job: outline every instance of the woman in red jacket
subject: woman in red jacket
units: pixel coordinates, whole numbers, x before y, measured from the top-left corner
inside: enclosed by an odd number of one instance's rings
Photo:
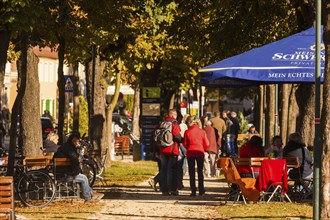
[[[196,196],[195,170],[195,160],[197,163],[198,181],[198,185],[199,195],[205,195],[204,182],[203,170],[204,156],[204,151],[208,148],[209,144],[205,131],[201,129],[198,125],[202,123],[194,116],[190,116],[187,120],[189,124],[189,129],[185,132],[183,142],[184,147],[187,149],[186,155],[188,162],[189,174],[190,180],[191,196]]]

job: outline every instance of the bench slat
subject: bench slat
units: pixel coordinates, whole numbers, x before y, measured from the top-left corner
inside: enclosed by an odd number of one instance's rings
[[[0,191],[0,197],[5,197],[13,195],[12,194],[12,192],[10,191]]]
[[[0,204],[0,209],[8,209],[12,210],[12,204]]]
[[[0,191],[10,191],[12,189],[11,185],[0,185]]]
[[[13,200],[11,197],[0,197],[0,204],[11,203]]]
[[[24,165],[29,167],[38,166],[47,166],[51,164],[52,160],[51,156],[35,156],[31,157],[26,157],[24,160]]]
[[[54,165],[57,166],[70,166],[71,164],[70,158],[54,158]]]

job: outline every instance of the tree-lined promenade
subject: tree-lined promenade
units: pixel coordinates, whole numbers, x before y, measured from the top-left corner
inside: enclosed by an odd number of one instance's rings
[[[154,0],[140,1],[110,1],[102,0],[95,2],[80,0],[59,0],[50,2],[43,0],[28,1],[24,0],[0,1],[0,91],[4,91],[5,66],[7,61],[17,62],[18,72],[17,96],[13,107],[11,120],[8,175],[12,175],[17,142],[18,124],[20,133],[19,144],[25,156],[41,155],[42,139],[40,121],[40,97],[38,73],[38,60],[32,51],[32,46],[51,47],[58,52],[58,134],[63,144],[66,107],[65,82],[63,69],[64,65],[69,65],[73,68],[74,82],[73,104],[74,112],[73,131],[79,131],[81,124],[79,113],[78,64],[82,63],[85,67],[87,95],[89,137],[93,142],[96,153],[101,154],[111,145],[112,114],[118,99],[120,85],[124,82],[135,89],[133,120],[133,133],[139,137],[139,113],[140,87],[156,86],[161,88],[162,113],[173,107],[179,108],[179,91],[191,89],[196,97],[199,84],[198,69],[206,65],[246,51],[253,48],[269,43],[311,27],[315,19],[315,1],[282,1],[278,0],[250,2],[244,0],[226,1],[158,1]],[[314,124],[315,86],[306,84],[282,84],[280,88],[281,99],[280,108],[280,133],[285,143],[287,134],[297,131],[301,133],[305,143],[314,146]],[[321,194],[328,195],[330,162],[328,151],[330,147],[329,138],[329,76],[328,56],[329,32],[328,3],[323,1],[324,10],[323,17],[326,67],[324,77],[322,115],[321,119],[322,129],[320,136],[323,142]],[[269,85],[260,87],[232,91],[240,98],[247,95],[255,99],[255,124],[260,131],[263,115],[267,126],[265,130],[266,144],[274,134],[274,128],[275,85]],[[329,197],[322,196],[321,213],[324,218],[329,215]],[[116,91],[110,99],[105,96],[108,85],[116,85]],[[217,89],[208,88],[206,93],[219,99],[219,93]]]

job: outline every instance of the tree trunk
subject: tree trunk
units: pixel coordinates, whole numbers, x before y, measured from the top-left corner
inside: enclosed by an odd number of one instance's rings
[[[322,110],[321,131],[322,147],[321,170],[321,197],[320,206],[321,208],[320,219],[330,219],[330,157],[330,135],[329,137],[330,129],[330,76],[330,64],[328,58],[325,62],[325,67],[323,89],[323,105]],[[324,31],[323,38],[325,46],[326,52],[325,50],[326,57],[329,57],[330,53],[330,7],[330,3],[324,1],[323,6],[326,15],[324,27]]]
[[[73,87],[73,131],[75,132],[79,131],[79,120],[80,104],[80,100],[79,98],[80,94],[79,87],[79,83],[78,66],[79,66],[78,62],[76,62],[72,65],[73,69],[74,82]]]
[[[27,65],[27,47],[28,37],[27,33],[23,32],[21,36],[20,43],[21,57],[17,63],[18,77],[17,85],[18,91],[12,110],[11,124],[10,133],[10,137],[8,166],[7,175],[12,176],[14,172],[14,167],[16,151],[17,143],[17,135],[19,140],[21,138],[17,133],[18,129],[17,124],[20,123],[20,118],[19,116],[21,112],[21,106],[23,98],[25,93],[26,87]],[[18,144],[21,144],[20,140]],[[17,147],[22,147],[21,145]]]
[[[42,131],[40,119],[40,87],[38,75],[38,64],[39,60],[37,56],[33,53],[33,49],[30,47],[27,52],[27,59],[26,86],[27,88],[24,94],[22,101],[22,105],[21,120],[23,147],[25,156],[32,156],[41,155],[43,152],[39,149],[42,145]]]
[[[314,114],[315,105],[315,85],[313,85],[301,84],[298,89],[296,93],[296,97],[298,102],[299,110],[300,114],[298,118],[298,128],[297,130],[301,133],[304,143],[308,145],[309,146],[313,146],[314,144],[315,123],[314,125],[315,113]]]
[[[0,30],[0,91],[3,91],[4,80],[5,74],[5,68],[7,60],[7,55],[10,39],[11,32],[8,30]],[[2,97],[0,94],[0,98]]]
[[[267,102],[266,115],[265,121],[266,120],[265,142],[265,146],[269,146],[270,145],[270,141],[274,135],[274,130],[275,118],[274,120],[275,112],[275,85],[267,85],[266,98]]]
[[[255,114],[254,118],[256,129],[262,137],[263,133],[264,134],[263,128],[263,124],[264,106],[264,86],[262,85],[260,86],[259,87],[259,93],[256,97],[256,105],[255,103],[256,108],[254,110]]]
[[[133,118],[132,131],[133,135],[139,139],[140,139],[140,128],[139,124],[140,114],[140,83],[138,80],[135,84],[134,91],[134,103]]]
[[[106,122],[106,90],[102,84],[103,77],[104,63],[100,61],[100,56],[96,56],[95,69],[94,91],[93,112],[92,119],[91,123],[93,134],[92,133],[93,139],[93,143],[94,149],[98,155],[105,151],[107,144],[106,140],[108,135],[107,131]]]
[[[59,111],[58,120],[58,126],[59,144],[63,144],[64,139],[63,138],[64,121],[65,115],[65,86],[64,69],[65,49],[65,40],[62,36],[57,36],[59,44],[58,49],[58,80],[57,85],[59,93],[59,104],[58,113]]]
[[[112,114],[115,107],[117,103],[120,91],[121,79],[121,72],[119,71],[116,76],[115,85],[115,91],[110,104],[108,105],[106,109],[107,113],[107,131],[108,137],[107,142],[107,146],[111,146],[110,150],[108,150],[108,155],[110,155],[107,159],[106,163],[106,167],[110,167],[110,162],[112,157],[113,159],[114,155],[114,149],[113,138],[114,138],[112,130]]]
[[[281,102],[281,119],[280,126],[281,130],[280,134],[282,139],[282,142],[284,143],[288,142],[286,140],[287,137],[288,127],[289,113],[288,115],[289,109],[289,99],[290,89],[291,85],[287,84],[283,84],[282,86],[282,90],[281,97],[282,97]]]
[[[290,90],[289,99],[289,118],[287,124],[288,122],[287,138],[289,135],[290,134],[296,132],[296,128],[297,128],[296,124],[297,122],[297,118],[299,114],[299,107],[298,107],[295,94],[297,89],[297,85],[292,85]]]

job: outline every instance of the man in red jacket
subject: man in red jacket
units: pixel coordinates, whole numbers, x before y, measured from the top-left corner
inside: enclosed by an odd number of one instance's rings
[[[177,112],[175,109],[171,109],[168,116],[166,116],[165,121],[172,121],[172,131],[174,143],[170,146],[166,147],[161,147],[160,151],[161,157],[161,187],[162,195],[178,195],[178,163],[177,163],[179,152],[179,144],[182,138],[180,134],[180,128],[179,124],[176,120],[177,116]]]

